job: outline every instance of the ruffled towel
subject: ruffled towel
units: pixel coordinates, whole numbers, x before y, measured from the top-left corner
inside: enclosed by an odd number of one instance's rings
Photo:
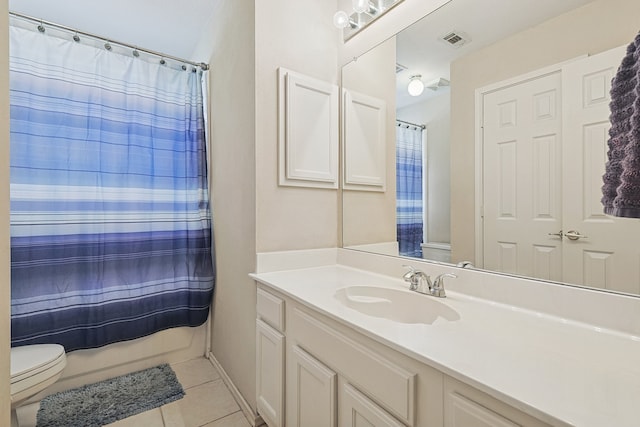
[[[640,43],[640,32],[628,47],[626,54],[612,82],[610,109],[611,113],[610,118],[611,125],[608,143],[609,148],[605,174],[603,178],[604,184],[602,188],[603,194],[602,202],[605,213],[614,216],[640,218]]]

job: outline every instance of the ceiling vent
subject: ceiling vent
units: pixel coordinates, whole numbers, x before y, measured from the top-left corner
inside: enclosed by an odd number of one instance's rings
[[[396,74],[397,74],[408,69],[407,67],[402,65],[398,63],[396,63]]]
[[[470,42],[471,38],[465,33],[457,30],[454,30],[447,33],[443,36],[440,39],[449,45],[458,48]]]

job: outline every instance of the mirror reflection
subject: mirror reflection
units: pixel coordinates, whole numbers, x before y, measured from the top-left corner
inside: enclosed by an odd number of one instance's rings
[[[348,248],[400,256],[417,257],[454,264],[469,263],[475,268],[640,295],[640,252],[632,236],[640,236],[640,220],[604,216],[600,199],[607,149],[610,85],[627,47],[638,32],[639,1],[631,0],[454,0],[343,67],[344,123],[343,243]]]

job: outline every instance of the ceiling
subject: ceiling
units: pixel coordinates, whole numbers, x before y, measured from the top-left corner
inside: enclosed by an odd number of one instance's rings
[[[425,85],[438,78],[449,79],[449,64],[456,59],[494,43],[504,37],[537,25],[553,17],[588,3],[594,0],[452,0],[441,8],[400,33],[397,38],[397,62],[408,69],[397,74],[397,107],[401,108],[447,92],[446,88],[436,92],[426,89],[421,97],[411,97],[406,90],[411,75],[420,74]],[[442,36],[447,34],[453,30],[464,33],[471,38],[470,42],[456,48],[441,40]]]
[[[9,10],[15,12],[74,28],[78,30],[95,34],[111,40],[125,43],[181,58],[198,62],[207,62],[207,58],[193,58],[195,49],[212,17],[215,2],[211,0],[112,0],[104,1],[84,0],[9,0]]]
[[[421,101],[426,97],[438,94],[426,89],[425,95],[416,98],[408,96],[406,89],[410,75],[421,74],[423,82],[428,83],[436,78],[449,78],[449,65],[452,60],[488,45],[511,33],[536,25],[556,15],[592,1],[591,0],[453,0],[452,1],[402,32],[397,39],[397,61],[408,69],[398,74],[398,107]],[[111,0],[106,1],[86,0],[9,0],[9,10],[102,36],[113,41],[118,41],[197,62],[207,62],[207,58],[194,58],[195,51],[212,18],[216,1],[210,0]],[[471,37],[471,42],[459,48],[454,48],[441,41],[439,37],[452,30],[462,31]]]

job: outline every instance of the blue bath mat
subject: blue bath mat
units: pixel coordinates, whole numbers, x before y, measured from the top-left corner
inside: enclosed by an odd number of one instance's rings
[[[174,372],[168,364],[164,364],[155,367],[92,384],[50,395],[42,399],[37,416],[37,427],[67,427],[71,426],[98,427],[153,409],[182,398],[185,393]]]

